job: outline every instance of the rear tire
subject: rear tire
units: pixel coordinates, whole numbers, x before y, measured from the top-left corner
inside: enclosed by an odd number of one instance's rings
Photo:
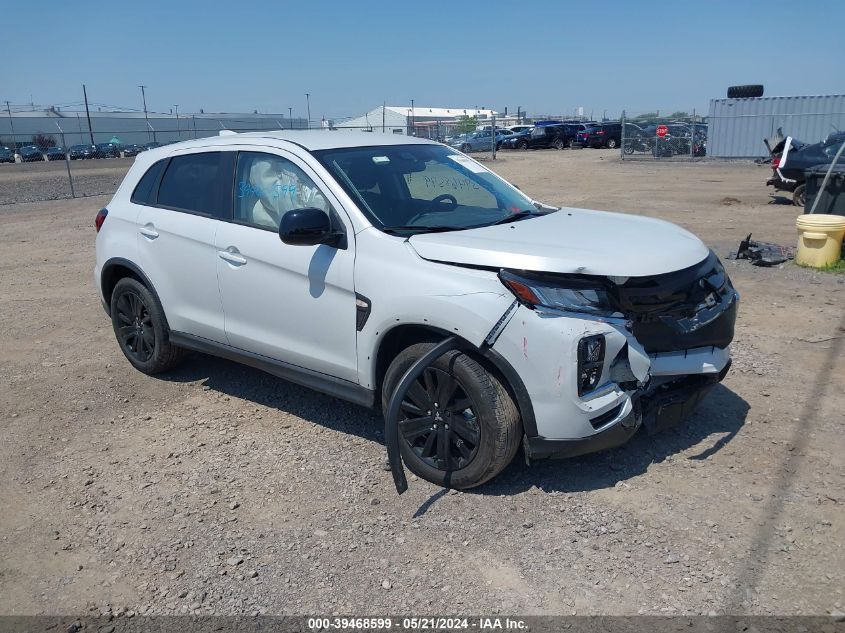
[[[526,150],[528,149],[528,145],[526,141],[520,141],[517,145],[517,149],[522,150]]]
[[[559,150],[563,150],[566,146],[566,145],[563,139],[556,139],[553,144],[555,149]]]
[[[186,354],[186,350],[170,344],[164,314],[158,302],[147,287],[134,278],[126,277],[117,282],[112,293],[110,304],[113,329],[121,350],[132,365],[141,372],[150,375],[159,373],[172,369],[180,363]]]
[[[617,147],[617,143],[616,139],[612,138],[609,138],[606,143],[606,147],[609,149],[614,149]]]
[[[411,472],[436,485],[459,489],[471,488],[482,484],[500,473],[512,460],[518,449],[521,438],[521,423],[517,408],[506,389],[496,377],[471,357],[460,351],[452,351],[438,358],[416,382],[403,403],[400,415],[400,446],[402,459]],[[382,406],[385,416],[393,390],[409,367],[433,347],[435,343],[420,343],[408,347],[397,355],[386,372],[382,392]]]
[[[804,207],[806,202],[806,189],[805,184],[800,184],[794,189],[793,194],[793,204],[798,207]]]

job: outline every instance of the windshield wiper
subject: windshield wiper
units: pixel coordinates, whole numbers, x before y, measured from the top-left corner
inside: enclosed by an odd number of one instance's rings
[[[431,233],[462,230],[467,227],[462,227],[439,225],[433,225],[429,226],[423,225],[399,225],[397,226],[391,226],[382,228],[381,230],[387,233],[404,232],[410,231],[424,233]]]
[[[492,226],[510,223],[510,222],[523,219],[534,216],[543,215],[543,214],[537,211],[523,210],[505,217],[484,226]]]

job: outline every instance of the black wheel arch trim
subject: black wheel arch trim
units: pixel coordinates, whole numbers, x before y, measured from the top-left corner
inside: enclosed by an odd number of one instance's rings
[[[115,257],[108,260],[104,263],[100,273],[100,293],[106,313],[111,317],[111,296],[106,297],[105,286],[105,282],[111,269],[119,266],[127,269],[133,272],[138,278],[141,283],[148,289],[164,319],[164,324],[165,336],[169,337],[170,331],[165,311],[153,284],[148,277],[138,265],[131,261],[123,258]],[[116,285],[119,279],[113,284]]]
[[[524,433],[529,437],[535,437],[539,435],[532,403],[529,393],[522,379],[510,363],[498,352],[492,347],[483,342],[480,348],[474,345],[462,337],[458,337],[465,343],[464,350],[472,352],[495,369],[505,381],[515,399],[521,418]],[[387,338],[389,333],[399,327],[406,326],[412,326],[430,331],[439,341],[454,335],[454,333],[425,323],[401,323],[393,326],[380,334],[376,348],[371,356],[378,360],[381,346]],[[374,383],[381,389],[377,376]]]
[[[508,361],[492,347],[483,346],[479,350],[480,354],[498,370],[507,382],[515,398],[520,415],[525,435],[529,437],[538,437],[538,433],[536,421],[530,396],[520,376]]]

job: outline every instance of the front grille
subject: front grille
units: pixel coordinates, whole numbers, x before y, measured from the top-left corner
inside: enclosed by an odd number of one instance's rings
[[[653,353],[710,346],[726,347],[733,338],[736,315],[736,293],[716,254],[712,253],[699,264],[677,272],[649,277],[633,278],[616,288],[617,298],[621,309],[633,321],[633,334],[648,353]]]

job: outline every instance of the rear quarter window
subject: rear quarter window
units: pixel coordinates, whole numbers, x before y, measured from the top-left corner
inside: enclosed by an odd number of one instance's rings
[[[155,194],[154,187],[159,178],[168,159],[163,159],[153,164],[144,174],[136,186],[131,197],[131,202],[144,205],[155,205]]]

